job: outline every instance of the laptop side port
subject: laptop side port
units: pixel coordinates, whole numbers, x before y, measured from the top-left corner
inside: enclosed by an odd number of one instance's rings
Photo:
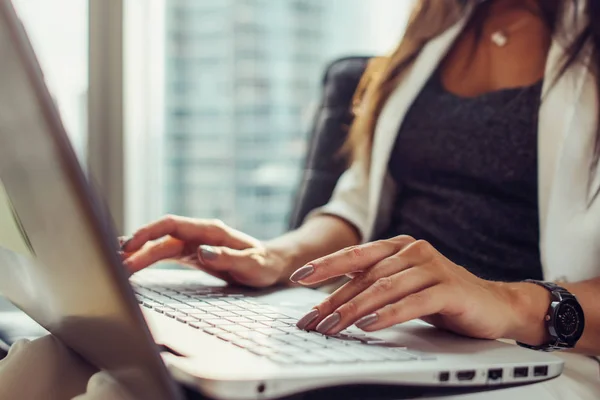
[[[528,367],[515,367],[513,371],[513,376],[516,378],[523,378],[528,377]]]
[[[448,382],[450,378],[450,373],[446,371],[439,373],[439,381],[442,382]]]
[[[503,375],[503,369],[499,368],[501,369],[492,369],[488,370],[488,380],[493,381],[497,381],[502,379]]]
[[[468,381],[473,380],[476,374],[476,371],[474,370],[468,370],[464,371],[461,371],[457,372],[456,376],[459,381]]]
[[[543,377],[548,376],[548,366],[538,366],[534,367],[534,374],[533,372],[534,377]]]

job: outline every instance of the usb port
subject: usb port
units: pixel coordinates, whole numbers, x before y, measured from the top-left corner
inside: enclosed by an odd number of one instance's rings
[[[457,379],[460,381],[469,381],[474,379],[476,372],[473,370],[468,370],[466,371],[461,371],[457,372]]]
[[[518,368],[514,368],[513,374],[515,378],[523,378],[528,377],[528,367],[516,367]]]
[[[439,381],[442,382],[448,382],[450,378],[450,373],[448,372],[441,372],[439,375]]]
[[[534,367],[534,376],[537,377],[543,377],[548,376],[548,367],[546,366],[536,366],[538,367]]]
[[[503,375],[503,370],[501,369],[491,369],[489,370],[488,371],[488,378],[489,380],[494,381],[502,379]]]

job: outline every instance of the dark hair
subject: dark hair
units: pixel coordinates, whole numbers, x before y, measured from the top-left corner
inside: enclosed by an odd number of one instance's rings
[[[397,85],[407,67],[415,60],[427,42],[446,31],[463,17],[470,2],[483,3],[478,7],[489,7],[490,1],[483,2],[479,0],[418,0],[411,16],[403,39],[394,52],[388,57],[374,60],[368,68],[359,86],[355,99],[355,105],[360,105],[360,110],[355,110],[356,117],[352,126],[345,150],[350,153],[353,162],[360,161],[368,168],[373,137],[377,120],[386,101]],[[600,67],[600,0],[539,0],[540,13],[543,20],[557,39],[565,42],[566,56],[561,67],[559,77],[575,63],[582,62],[581,56],[588,43],[592,43],[593,53],[589,67],[595,77],[598,92],[600,95],[600,81],[598,72]],[[585,6],[588,22],[581,32],[575,37],[559,33],[560,22],[571,5],[575,9]],[[597,166],[600,155],[600,125],[597,130],[594,159],[591,168]],[[572,18],[579,18],[578,12]],[[572,21],[577,27],[579,21]]]

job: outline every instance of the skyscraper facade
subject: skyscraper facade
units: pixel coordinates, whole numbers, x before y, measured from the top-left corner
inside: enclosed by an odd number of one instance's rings
[[[261,238],[267,238],[282,232],[285,228],[304,153],[309,105],[316,100],[322,70],[327,58],[326,37],[326,2],[320,0],[168,0],[166,12],[166,116],[165,121],[166,203],[168,212],[196,217],[219,218],[244,231]]]
[[[313,106],[318,101],[321,79],[325,66],[337,56],[349,54],[364,54],[364,49],[374,49],[395,42],[404,24],[410,0],[228,0],[165,0],[166,61],[165,76],[164,189],[166,212],[196,217],[221,219],[241,230],[264,240],[284,232],[301,170]]]

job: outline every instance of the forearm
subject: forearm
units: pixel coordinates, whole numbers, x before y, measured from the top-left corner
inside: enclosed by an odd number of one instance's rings
[[[360,243],[360,238],[356,229],[349,223],[342,219],[332,216],[325,215],[312,218],[299,228],[265,243],[268,250],[279,255],[284,265],[284,270],[281,277],[280,282],[285,284],[289,283],[288,278],[294,271],[309,262],[347,247],[356,245]]]
[[[550,302],[550,294],[546,289],[530,283],[516,283],[512,284],[505,284],[514,307],[516,316],[515,322],[506,336],[511,339],[532,345],[539,345],[547,343],[550,339],[546,329],[544,319],[547,313]],[[600,309],[597,305],[600,288],[600,277],[587,281],[561,285],[574,294],[583,308],[585,317],[585,329],[582,337],[573,351],[579,353],[590,355],[600,355]]]

